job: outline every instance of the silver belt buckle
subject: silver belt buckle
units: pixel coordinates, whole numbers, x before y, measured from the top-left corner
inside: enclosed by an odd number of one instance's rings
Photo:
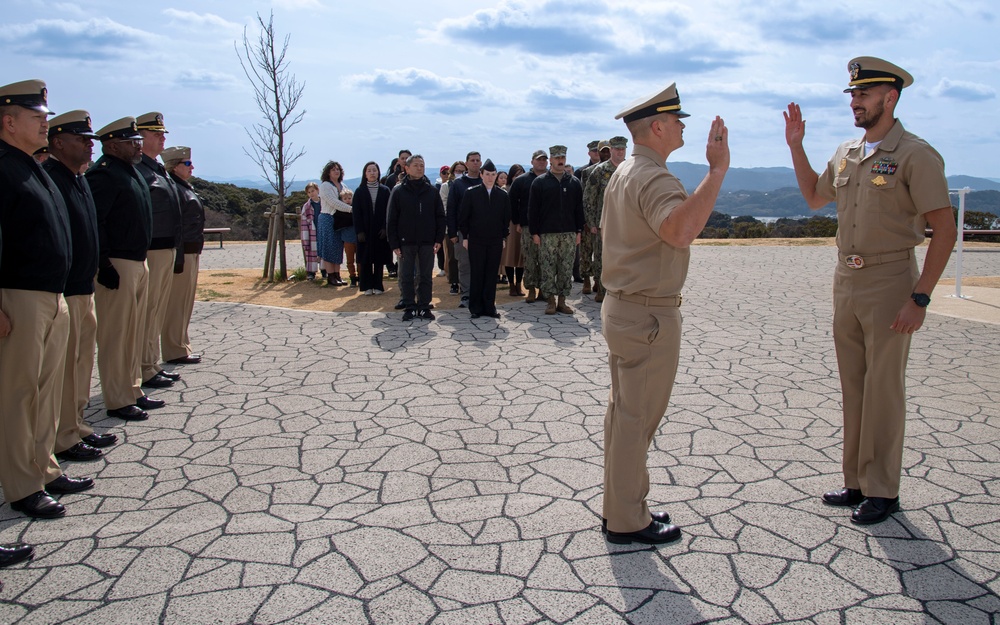
[[[845,260],[847,266],[852,269],[862,269],[865,265],[863,257],[856,255],[848,255]]]

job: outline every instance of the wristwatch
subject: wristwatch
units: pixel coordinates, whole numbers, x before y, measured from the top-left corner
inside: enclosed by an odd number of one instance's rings
[[[922,293],[915,293],[915,292],[911,294],[911,298],[915,303],[918,307],[925,308],[928,306],[931,301],[930,297],[926,294]]]

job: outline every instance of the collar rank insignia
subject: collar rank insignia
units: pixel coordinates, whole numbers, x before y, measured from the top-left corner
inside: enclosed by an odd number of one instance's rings
[[[887,182],[883,176],[881,175],[880,175],[873,179],[872,178],[872,182],[876,187],[881,187],[887,184]]]
[[[846,169],[847,165],[847,161],[846,159],[842,159],[839,164],[837,173],[841,173]]]
[[[898,167],[898,165],[894,160],[887,158],[882,158],[875,161],[874,162],[871,169],[871,173],[876,174],[880,174],[893,175]]]

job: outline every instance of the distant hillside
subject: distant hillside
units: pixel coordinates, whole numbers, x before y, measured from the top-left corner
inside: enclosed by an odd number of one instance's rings
[[[232,238],[239,240],[265,240],[267,232],[267,220],[265,215],[276,198],[275,194],[256,188],[249,188],[229,183],[219,183],[193,178],[192,182],[206,208],[206,227],[229,227],[233,229]],[[744,223],[738,219],[747,216],[770,218],[835,217],[836,211],[833,203],[817,211],[811,211],[803,200],[793,179],[791,185],[769,190],[731,190],[724,186],[714,210],[728,219],[732,215],[737,223]],[[979,229],[992,229],[997,227],[996,216],[1000,214],[1000,184],[996,184],[997,189],[974,191],[966,196],[967,226]],[[679,163],[670,165],[672,171],[678,174],[688,188],[693,190],[704,174],[704,166]],[[306,200],[303,182],[286,200],[285,213],[296,214]],[[785,232],[791,225],[772,225],[767,229],[758,229],[744,232],[728,228],[732,236],[771,236],[775,232]],[[298,222],[293,218],[286,218],[286,237],[290,240],[296,239]],[[813,219],[809,222],[802,222],[797,226],[806,229],[819,227],[826,228],[825,221]],[[959,183],[973,187],[972,180],[981,185],[987,179],[955,176]],[[356,188],[359,180],[345,180],[345,187]],[[776,180],[779,168],[765,170]],[[953,206],[958,204],[958,195],[952,195]],[[720,224],[715,224],[716,228],[727,229]],[[793,234],[784,234],[780,236],[797,236]],[[700,175],[696,168],[702,168]],[[747,172],[758,170],[737,170]]]
[[[723,192],[751,191],[768,192],[775,191],[785,188],[797,188],[797,183],[793,169],[786,167],[743,168],[733,167],[728,172],[722,188]],[[682,182],[689,191],[693,191],[708,172],[708,165],[678,161],[668,163],[668,167]],[[988,178],[959,175],[948,176],[949,185],[953,189],[967,187],[975,191],[1000,190],[1000,181]],[[270,186],[261,179],[243,179],[217,180],[225,183],[272,192]],[[344,180],[344,185],[353,190],[361,183],[361,177],[355,177]],[[319,180],[310,179],[294,180],[292,191],[301,191],[307,182]],[[427,171],[427,175],[433,182],[437,177],[437,170],[432,168]],[[498,164],[498,169],[505,170],[509,168]]]

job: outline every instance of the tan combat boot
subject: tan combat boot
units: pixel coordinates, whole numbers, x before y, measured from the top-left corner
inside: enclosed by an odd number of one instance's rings
[[[565,296],[560,295],[558,298],[558,302],[556,307],[556,311],[560,313],[567,314],[573,314],[573,309],[566,305],[565,300]]]
[[[552,315],[556,314],[557,309],[557,305],[555,296],[550,296],[547,300],[547,306],[544,312],[547,315]]]
[[[535,302],[537,298],[536,293],[536,289],[533,287],[529,287],[525,302],[530,303]]]
[[[584,280],[582,290],[582,294],[592,294],[591,281],[590,277],[584,277]]]

